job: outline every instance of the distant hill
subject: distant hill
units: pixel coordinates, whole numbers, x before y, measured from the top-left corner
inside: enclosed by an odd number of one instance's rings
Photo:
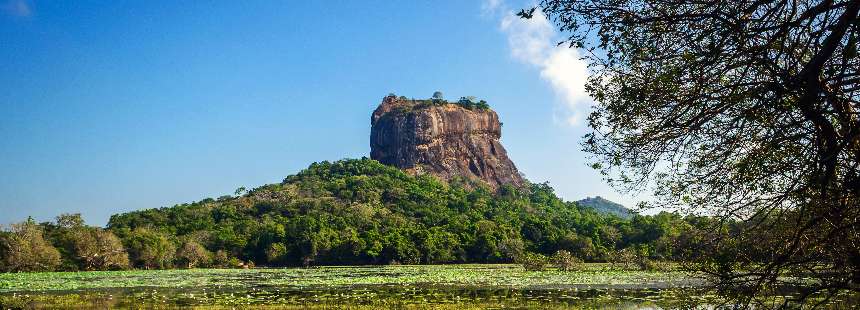
[[[629,209],[622,205],[603,198],[599,196],[594,197],[589,197],[585,199],[580,200],[576,202],[579,206],[591,208],[600,213],[607,214],[611,214],[627,219],[631,218],[635,213]]]

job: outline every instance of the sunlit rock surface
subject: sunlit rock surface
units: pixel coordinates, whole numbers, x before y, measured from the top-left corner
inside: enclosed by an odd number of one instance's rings
[[[501,134],[501,124],[497,115],[492,109],[468,109],[456,104],[433,104],[427,101],[416,101],[387,96],[371,116],[371,158],[388,165],[392,165],[415,174],[429,173],[446,180],[459,176],[482,180],[495,190],[506,183],[520,188],[525,182],[499,141]]]

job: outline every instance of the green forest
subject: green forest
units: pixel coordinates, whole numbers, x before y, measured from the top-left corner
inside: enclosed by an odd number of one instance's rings
[[[0,268],[5,271],[157,269],[209,267],[244,268],[256,266],[287,266],[409,264],[539,262],[554,255],[574,261],[623,263],[639,268],[653,268],[654,263],[680,259],[693,227],[704,224],[707,218],[685,217],[665,212],[650,216],[636,215],[625,219],[560,199],[548,184],[530,184],[528,188],[504,187],[494,192],[480,182],[462,179],[444,182],[430,176],[414,176],[367,158],[315,163],[277,184],[266,185],[250,190],[238,189],[235,194],[167,207],[112,215],[106,228],[87,226],[78,214],[59,215],[54,222],[35,223],[32,219],[16,224],[2,233]]]

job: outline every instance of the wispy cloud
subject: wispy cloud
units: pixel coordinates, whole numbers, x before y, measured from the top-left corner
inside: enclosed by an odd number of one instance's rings
[[[584,87],[589,75],[589,70],[576,49],[570,48],[565,45],[557,46],[559,35],[544,13],[538,10],[531,19],[522,19],[515,15],[502,0],[486,0],[482,6],[482,12],[499,16],[500,20],[500,30],[507,35],[511,56],[515,59],[540,70],[540,77],[549,83],[562,105],[556,119],[562,119],[565,124],[572,125],[579,125],[592,101],[586,92]]]
[[[33,14],[32,7],[28,1],[24,0],[8,0],[2,7],[2,11],[10,15],[20,17],[29,17]]]
[[[482,14],[485,16],[490,16],[495,15],[498,11],[498,10],[502,9],[503,5],[504,4],[502,0],[485,0],[482,4]]]

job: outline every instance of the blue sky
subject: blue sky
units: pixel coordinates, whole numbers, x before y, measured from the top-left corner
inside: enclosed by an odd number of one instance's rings
[[[632,202],[604,185],[596,171],[590,169],[578,143],[586,130],[582,117],[590,103],[580,87],[588,73],[573,50],[553,47],[560,37],[544,19],[525,22],[510,15],[529,2],[477,1],[244,1],[191,2],[180,5],[173,1],[54,1],[0,0],[0,196],[0,224],[26,219],[49,220],[60,213],[80,212],[90,224],[104,225],[111,214],[138,209],[168,206],[232,193],[238,186],[252,187],[277,182],[316,161],[363,157],[369,154],[370,113],[389,92],[422,99],[441,89],[449,99],[472,94],[489,102],[504,122],[502,141],[516,165],[534,182],[550,181],[562,197],[571,200],[598,195],[627,203]]]

